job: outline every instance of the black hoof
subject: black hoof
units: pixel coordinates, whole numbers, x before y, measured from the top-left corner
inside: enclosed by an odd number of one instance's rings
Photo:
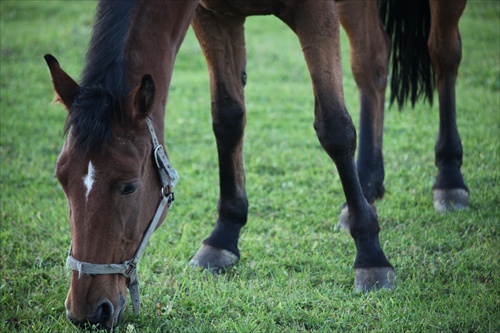
[[[395,273],[393,267],[378,267],[374,268],[359,268],[355,269],[355,286],[357,291],[367,292],[367,291],[379,289],[383,288],[387,289],[392,290],[395,278]]]
[[[226,271],[236,264],[239,260],[238,256],[227,250],[222,249],[218,249],[209,245],[203,244],[196,254],[190,262],[190,265],[197,268],[210,270],[211,272],[217,273]]]
[[[434,189],[434,207],[437,212],[442,213],[463,209],[467,209],[469,204],[469,194],[467,190],[461,189],[447,189],[443,190],[439,189]]]

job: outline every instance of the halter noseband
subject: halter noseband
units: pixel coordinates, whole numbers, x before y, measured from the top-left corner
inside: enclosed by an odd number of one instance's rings
[[[83,274],[96,275],[119,274],[126,278],[130,279],[128,286],[132,303],[134,314],[139,314],[140,308],[139,281],[137,270],[137,264],[151,236],[156,228],[167,205],[170,207],[174,200],[174,193],[170,191],[175,185],[179,178],[177,171],[172,167],[163,147],[159,142],[150,119],[146,117],[146,120],[151,136],[153,147],[153,156],[157,167],[160,180],[162,186],[160,193],[162,197],[155,214],[148,227],[132,259],[125,261],[120,264],[95,264],[79,261],[72,256],[72,247],[70,247],[66,263],[67,267],[79,272],[79,277]]]

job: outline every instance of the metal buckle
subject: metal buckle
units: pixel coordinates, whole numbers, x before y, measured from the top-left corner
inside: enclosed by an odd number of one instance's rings
[[[175,193],[170,191],[170,186],[167,185],[167,186],[161,188],[160,193],[162,197],[162,199],[167,198],[167,202],[169,206],[170,207],[175,200],[174,194]]]
[[[159,160],[158,159],[158,152],[160,149],[164,149],[163,148],[160,144],[158,145],[154,148],[154,157],[156,164],[159,169],[162,169],[162,165],[161,167]]]
[[[137,269],[137,262],[135,262],[135,260],[130,261],[132,262],[127,263],[128,265],[127,269],[126,269],[122,275],[122,276],[126,278],[130,278],[132,273]]]

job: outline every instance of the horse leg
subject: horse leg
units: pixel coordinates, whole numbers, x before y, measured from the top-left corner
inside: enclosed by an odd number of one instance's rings
[[[363,192],[368,202],[373,205],[375,200],[383,198],[385,190],[383,183],[385,174],[382,148],[383,134],[385,94],[387,81],[390,46],[390,40],[380,20],[376,1],[345,1],[337,3],[340,21],[348,36],[351,48],[350,58],[352,71],[360,94],[360,106],[359,139],[357,159],[357,168],[360,181]],[[345,204],[339,218],[339,228],[346,228],[348,224],[348,210]]]
[[[200,6],[196,10],[192,25],[206,59],[210,77],[212,108],[213,129],[216,139],[218,153],[219,167],[220,195],[218,203],[218,220],[210,236],[204,240],[203,244],[190,263],[191,265],[210,269],[214,271],[224,270],[235,264],[239,259],[238,241],[240,229],[245,225],[247,219],[248,203],[246,198],[243,153],[243,137],[246,118],[245,113],[244,94],[246,55],[243,25],[246,17],[216,15]]]
[[[356,245],[357,253],[354,265],[355,273],[355,285],[357,289],[365,291],[370,289],[383,287],[390,288],[394,277],[394,270],[385,255],[380,245],[378,235],[380,230],[376,214],[365,198],[359,180],[354,160],[354,156],[356,145],[356,133],[352,120],[345,107],[343,95],[338,16],[335,3],[329,0],[313,0],[309,1],[297,1],[292,7],[278,15],[298,36],[312,80],[315,100],[315,117],[314,126],[319,140],[322,146],[335,163],[338,171],[349,208],[349,228]]]
[[[462,162],[462,146],[456,123],[456,97],[455,88],[459,65],[461,60],[461,43],[458,23],[466,4],[466,0],[459,0],[451,2],[430,1],[431,19],[430,35],[428,41],[429,54],[434,68],[439,100],[439,132],[435,148],[435,162],[438,169],[438,173],[433,187],[435,208],[439,213],[468,207],[469,190],[465,184],[460,169]]]

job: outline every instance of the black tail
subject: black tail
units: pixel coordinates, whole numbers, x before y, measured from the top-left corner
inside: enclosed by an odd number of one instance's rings
[[[413,107],[418,99],[422,97],[432,105],[435,84],[434,73],[428,52],[427,44],[430,28],[430,9],[428,1],[416,0],[380,0],[380,13],[382,21],[392,41],[391,59],[392,63],[391,80],[391,93],[390,100],[391,106],[396,101],[400,109],[409,98]]]

